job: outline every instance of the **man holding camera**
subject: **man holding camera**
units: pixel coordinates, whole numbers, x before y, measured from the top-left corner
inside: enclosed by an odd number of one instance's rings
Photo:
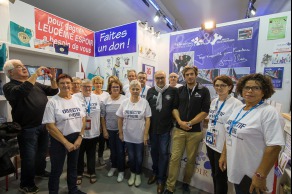
[[[164,194],[172,194],[175,188],[175,184],[179,174],[181,159],[183,156],[185,150],[186,150],[187,160],[184,173],[183,184],[182,191],[183,189],[183,194],[189,194],[190,192],[189,185],[194,172],[196,157],[198,149],[200,143],[203,138],[203,134],[202,130],[201,123],[208,115],[211,103],[209,90],[201,84],[196,82],[196,80],[198,73],[198,68],[194,66],[195,67],[185,66],[182,72],[187,85],[181,87],[178,89],[179,95],[179,105],[178,109],[174,109],[173,114],[177,122],[176,127],[173,131],[172,142],[172,153],[169,165],[169,175],[167,180],[166,189]]]
[[[46,156],[48,145],[48,133],[44,125],[41,124],[45,108],[48,100],[46,96],[52,96],[58,94],[58,89],[56,81],[56,69],[49,69],[45,67],[39,67],[34,74],[29,77],[28,71],[24,65],[20,60],[8,60],[4,65],[4,71],[7,77],[10,78],[10,82],[9,82],[3,86],[4,94],[12,108],[12,115],[13,121],[19,123],[22,128],[21,134],[17,136],[19,146],[21,161],[21,177],[19,190],[25,193],[36,193],[40,190],[35,184],[34,178],[37,176],[48,178],[49,176],[49,172],[45,171],[46,165]],[[51,86],[47,86],[36,82],[37,78],[42,75],[47,74],[51,81]]]

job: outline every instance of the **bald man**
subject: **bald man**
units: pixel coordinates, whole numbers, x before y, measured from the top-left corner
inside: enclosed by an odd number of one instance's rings
[[[172,72],[169,76],[169,83],[171,87],[179,88],[180,87],[184,85],[178,83],[178,78],[179,78],[178,74],[177,74],[173,72],[173,74]]]

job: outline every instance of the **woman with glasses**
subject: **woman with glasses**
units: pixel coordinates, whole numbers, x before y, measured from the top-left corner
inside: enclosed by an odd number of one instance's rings
[[[103,78],[99,76],[95,76],[92,80],[93,85],[94,89],[93,93],[97,95],[99,98],[102,104],[104,104],[105,98],[106,100],[109,96],[109,93],[105,91],[102,90],[104,82]],[[106,139],[109,138],[104,135],[106,134],[101,134],[99,137],[98,157],[98,161],[100,165],[105,165],[105,162],[103,158],[103,155],[105,147],[105,137]],[[100,132],[103,133],[103,131]]]
[[[78,174],[77,181],[77,185],[81,185],[84,171],[84,155],[86,152],[87,160],[87,173],[89,176],[91,185],[97,181],[96,178],[95,166],[96,160],[96,147],[100,134],[101,120],[104,119],[104,112],[101,106],[101,103],[97,95],[92,94],[92,81],[88,79],[84,79],[86,80],[82,80],[81,87],[82,92],[73,95],[78,99],[86,113],[86,126],[82,143],[79,151],[78,168],[77,172]]]
[[[209,121],[205,139],[204,140],[206,144],[207,148],[207,153],[211,164],[212,170],[214,190],[214,194],[227,194],[228,190],[227,175],[226,171],[221,171],[219,167],[219,160],[224,146],[225,140],[225,130],[224,125],[226,124],[227,120],[232,113],[234,109],[243,104],[239,100],[230,95],[232,91],[234,86],[232,80],[227,76],[223,75],[215,78],[213,82],[213,85],[218,95],[218,97],[212,101],[210,108],[209,115]]]
[[[226,132],[226,143],[221,155],[219,162],[220,169],[224,171],[227,164],[227,172],[229,181],[235,185],[236,194],[249,193],[271,193],[273,189],[273,184],[274,172],[273,167],[278,158],[279,153],[281,150],[281,146],[285,145],[283,134],[283,123],[281,117],[274,107],[264,102],[264,101],[272,96],[275,92],[273,85],[269,77],[257,73],[245,76],[240,79],[237,84],[236,92],[244,98],[246,104],[235,109],[227,121],[225,126]]]
[[[72,80],[73,78],[71,93],[72,95],[78,93],[80,93],[81,89],[81,84],[82,80],[81,79],[77,77],[73,77]]]
[[[80,146],[84,135],[85,123],[85,112],[77,98],[71,95],[72,82],[73,82],[72,78],[66,74],[61,74],[57,79],[57,83],[60,91],[59,94],[51,98],[47,104],[44,114],[42,123],[46,125],[47,130],[49,131],[51,143],[50,150],[51,172],[48,185],[50,194],[59,194],[59,187],[60,177],[62,173],[65,160],[67,155],[67,182],[69,194],[86,194],[79,190],[76,184],[77,178],[77,164]]]
[[[130,178],[128,181],[128,185],[131,186],[135,184],[136,187],[139,187],[141,183],[141,179],[143,156],[144,148],[144,144],[148,145],[147,144],[150,124],[151,110],[149,104],[147,100],[140,97],[141,88],[141,84],[136,79],[130,82],[129,90],[131,94],[131,97],[123,101],[118,110],[116,114],[119,117],[118,120],[119,136],[122,141],[125,141],[128,152],[131,174]]]
[[[124,178],[125,164],[125,158],[124,143],[119,139],[118,126],[118,118],[116,115],[116,113],[122,103],[126,98],[125,96],[121,94],[122,90],[122,83],[118,80],[114,80],[109,83],[108,88],[109,93],[110,91],[110,96],[106,99],[104,103],[105,107],[105,115],[106,127],[104,128],[108,129],[104,131],[105,136],[109,136],[109,145],[111,154],[110,156],[111,164],[111,168],[108,173],[107,176],[111,178],[118,169],[118,176],[117,181],[118,183],[122,182]]]

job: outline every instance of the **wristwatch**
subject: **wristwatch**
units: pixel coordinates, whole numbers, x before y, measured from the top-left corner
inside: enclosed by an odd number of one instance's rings
[[[79,135],[83,140],[84,136],[83,134],[79,134]]]

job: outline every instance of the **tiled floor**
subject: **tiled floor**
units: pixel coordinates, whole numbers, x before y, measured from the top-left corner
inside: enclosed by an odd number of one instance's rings
[[[145,169],[142,178],[142,183],[140,187],[136,188],[135,186],[131,187],[127,186],[127,179],[131,176],[128,168],[125,173],[125,180],[121,183],[116,183],[117,175],[111,178],[107,177],[108,166],[98,166],[96,171],[98,181],[94,184],[90,184],[89,179],[85,177],[81,186],[80,185],[80,189],[88,194],[113,194],[111,193],[120,194],[156,194],[156,185],[147,185],[147,181],[150,174],[149,170]],[[0,193],[7,194],[21,194],[18,190],[19,184],[19,180],[15,180],[12,176],[9,180],[9,190],[7,193],[5,190],[5,182],[0,180]],[[36,179],[36,183],[40,190],[39,194],[48,194],[47,183],[48,185],[48,180]],[[60,186],[60,194],[66,194],[67,192],[66,173],[63,173],[61,177]],[[191,188],[191,194],[207,194],[206,192],[198,190],[194,188]],[[181,183],[177,183],[177,188],[175,193],[182,193],[181,187]],[[106,157],[108,155],[107,150],[105,153]]]

